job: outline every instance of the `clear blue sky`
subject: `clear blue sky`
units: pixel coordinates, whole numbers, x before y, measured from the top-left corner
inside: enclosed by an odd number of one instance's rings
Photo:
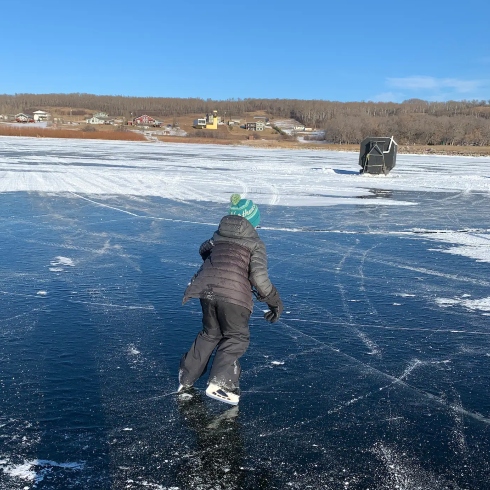
[[[114,95],[224,99],[257,97],[262,98],[316,99],[344,101],[401,101],[411,98],[434,100],[490,99],[490,0],[414,0],[408,1],[312,0],[308,2],[285,0],[254,2],[231,0],[142,0],[6,0],[1,4],[0,27],[0,93],[65,93],[78,92]]]

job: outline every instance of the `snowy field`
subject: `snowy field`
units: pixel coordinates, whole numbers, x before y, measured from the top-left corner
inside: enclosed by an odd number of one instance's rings
[[[101,490],[267,489],[484,490],[489,488],[490,442],[490,158],[398,155],[397,165],[388,176],[360,175],[357,153],[270,150],[235,147],[0,137],[0,367],[0,489]],[[198,393],[189,399],[176,397],[178,363],[200,328],[199,301],[180,306],[184,288],[200,264],[198,245],[212,235],[234,191],[251,198],[260,205],[262,221],[259,233],[268,247],[270,276],[283,297],[286,313],[272,326],[263,320],[263,304],[256,304],[251,321],[251,347],[242,360],[242,396],[238,410],[202,396],[206,379],[197,383]]]

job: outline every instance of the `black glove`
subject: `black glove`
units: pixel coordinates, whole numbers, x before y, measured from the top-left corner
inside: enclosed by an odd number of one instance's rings
[[[273,323],[277,322],[279,320],[281,313],[279,312],[279,308],[276,306],[272,306],[268,305],[270,309],[270,310],[265,313],[264,317],[268,322]]]
[[[274,323],[278,321],[283,311],[283,304],[280,298],[277,293],[276,300],[276,305],[268,304],[268,306],[270,310],[264,314],[264,318],[270,323]]]

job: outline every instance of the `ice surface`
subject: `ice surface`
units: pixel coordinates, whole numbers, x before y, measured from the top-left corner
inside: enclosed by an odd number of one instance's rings
[[[379,198],[378,205],[401,204],[417,204],[411,201],[384,199],[387,191],[401,190],[448,191],[461,193],[474,192],[490,193],[490,183],[487,170],[490,159],[484,158],[398,155],[396,169],[387,176],[359,175],[358,154],[345,152],[273,150],[208,145],[200,147],[194,145],[135,143],[0,137],[0,192],[13,192],[17,191],[55,193],[66,192],[95,195],[156,196],[183,202],[196,201],[227,203],[233,190],[252,199],[259,204],[291,206],[322,206],[336,204],[361,204],[359,197]]]
[[[319,151],[281,151],[219,146],[0,138],[0,297],[0,489],[170,489],[363,489],[488,489],[490,402],[490,343],[489,158],[398,155],[396,168],[387,177],[359,175],[357,154]],[[257,303],[251,318],[251,344],[242,361],[240,408],[231,409],[204,396],[205,377],[197,383],[193,394],[176,395],[179,360],[202,325],[198,301],[181,306],[183,290],[200,264],[198,246],[214,232],[233,191],[252,198],[260,205],[262,220],[259,232],[267,246],[270,274],[283,299],[286,309],[278,323],[268,325],[263,318],[264,304]]]

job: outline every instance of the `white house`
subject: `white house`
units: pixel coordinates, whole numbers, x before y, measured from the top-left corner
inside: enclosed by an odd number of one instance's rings
[[[16,114],[15,117],[16,122],[24,122],[22,123],[32,122],[33,120],[29,115],[22,113],[18,113],[20,114]]]
[[[113,120],[112,119],[108,117],[107,113],[101,112],[95,114],[90,118],[86,119],[87,124],[113,124]]]
[[[34,111],[33,115],[34,121],[38,122],[41,121],[46,121],[49,119],[50,115],[50,114],[44,111],[40,110],[36,111]]]

